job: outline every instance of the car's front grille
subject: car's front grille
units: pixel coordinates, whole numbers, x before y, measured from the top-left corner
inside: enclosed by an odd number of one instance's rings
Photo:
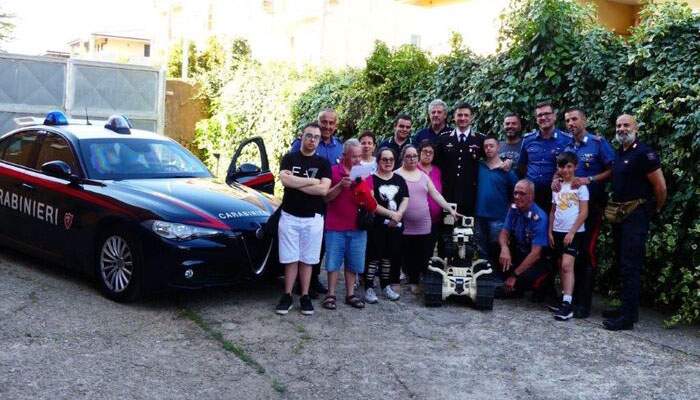
[[[271,250],[272,238],[266,237],[262,239],[257,238],[254,232],[245,232],[238,238],[243,246],[242,250],[246,253],[250,267],[251,272],[255,275],[257,275],[261,273],[268,262],[271,255]]]

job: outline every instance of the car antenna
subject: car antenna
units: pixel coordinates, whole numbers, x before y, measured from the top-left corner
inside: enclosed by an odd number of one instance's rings
[[[90,121],[89,120],[88,114],[87,107],[85,107],[85,113],[86,121],[86,125],[91,125]]]

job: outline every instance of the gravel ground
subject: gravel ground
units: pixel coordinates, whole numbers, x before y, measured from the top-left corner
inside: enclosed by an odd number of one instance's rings
[[[315,301],[316,315],[307,318],[298,313],[298,301],[288,316],[275,316],[273,309],[280,292],[275,285],[258,285],[212,290],[167,293],[126,306],[102,298],[91,280],[5,249],[0,249],[0,321],[0,399],[151,399],[155,398],[336,399],[404,398],[427,399],[700,399],[700,330],[697,326],[663,329],[661,315],[644,309],[634,331],[608,332],[602,329],[599,313],[586,320],[558,322],[542,306],[525,300],[497,301],[493,312],[479,312],[455,301],[436,309],[424,309],[419,298],[404,291],[399,302],[383,300],[360,311],[339,302],[337,311],[326,311]]]

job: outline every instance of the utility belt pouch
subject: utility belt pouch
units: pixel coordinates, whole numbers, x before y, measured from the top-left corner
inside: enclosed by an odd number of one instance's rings
[[[604,211],[605,218],[612,223],[619,223],[623,221],[627,216],[637,209],[638,207],[646,202],[646,199],[637,199],[632,201],[622,202],[609,201]]]

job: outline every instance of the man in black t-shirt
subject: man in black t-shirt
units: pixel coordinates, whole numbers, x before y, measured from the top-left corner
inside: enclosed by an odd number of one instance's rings
[[[330,162],[314,153],[321,138],[320,126],[316,123],[310,123],[303,128],[301,136],[302,143],[299,151],[286,154],[282,159],[280,166],[280,179],[284,188],[284,192],[278,229],[280,263],[285,266],[285,291],[276,308],[276,313],[284,315],[292,308],[292,290],[298,274],[299,276],[301,294],[300,303],[302,315],[312,315],[314,310],[308,293],[313,265],[319,262],[324,225],[323,215],[325,211],[324,197],[329,190],[331,177]]]

